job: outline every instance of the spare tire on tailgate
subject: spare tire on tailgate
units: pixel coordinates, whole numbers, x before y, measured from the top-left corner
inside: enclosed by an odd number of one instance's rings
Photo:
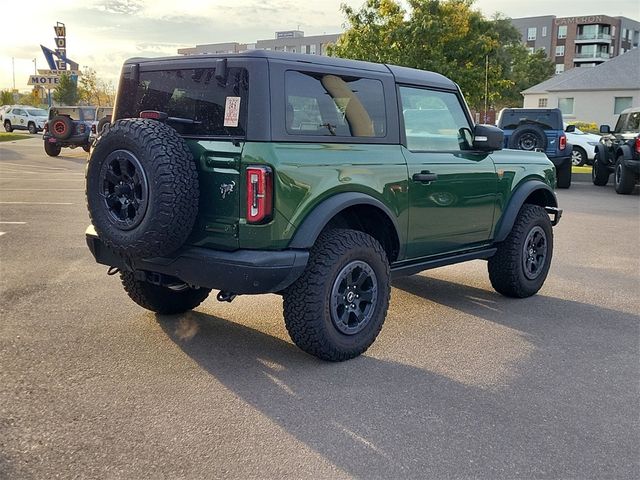
[[[538,125],[528,124],[523,124],[516,128],[510,137],[508,143],[508,148],[515,149],[532,151],[538,149],[545,150],[547,146],[547,138],[544,129]]]
[[[65,140],[69,138],[72,134],[73,126],[73,122],[69,116],[63,115],[57,115],[50,121],[49,128],[51,135],[56,138],[60,140]]]
[[[199,200],[199,189],[197,169],[191,153],[182,137],[171,127],[154,120],[142,119],[123,119],[106,126],[101,136],[97,139],[89,159],[86,176],[86,194],[90,217],[98,235],[105,244],[121,254],[134,258],[146,258],[165,255],[175,251],[185,242],[192,230],[197,216]]]

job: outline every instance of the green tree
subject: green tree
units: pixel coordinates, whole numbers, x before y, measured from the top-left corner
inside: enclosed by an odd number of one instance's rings
[[[526,49],[521,45],[519,33],[506,18],[499,17],[489,20],[472,8],[473,0],[408,0],[409,12],[405,11],[398,1],[390,0],[369,0],[359,11],[343,4],[342,9],[346,17],[348,28],[337,43],[329,48],[330,55],[406,66],[438,72],[450,78],[459,84],[470,106],[478,110],[483,107],[485,98],[485,74],[490,82],[488,103],[493,104],[514,100],[518,96],[518,106],[522,102],[519,91],[536,83],[540,77],[548,78],[553,72],[549,70],[550,61],[543,65],[539,58],[530,60]],[[488,70],[484,67],[488,58]]]
[[[14,93],[9,90],[4,90],[0,91],[0,105],[9,105],[14,103],[14,98],[13,94]]]
[[[61,75],[59,82],[53,93],[53,99],[57,102],[63,105],[76,105],[79,100],[78,87],[76,81],[72,80],[71,75],[65,73]]]

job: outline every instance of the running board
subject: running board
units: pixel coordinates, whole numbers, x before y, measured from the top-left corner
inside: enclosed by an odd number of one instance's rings
[[[432,257],[426,260],[409,262],[403,262],[390,266],[391,278],[394,279],[415,274],[425,270],[437,268],[476,259],[487,259],[493,256],[498,248],[493,247],[479,250],[452,255],[438,257],[436,258]]]

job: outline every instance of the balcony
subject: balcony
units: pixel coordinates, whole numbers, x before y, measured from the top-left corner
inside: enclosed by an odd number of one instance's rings
[[[575,44],[594,43],[611,44],[611,39],[612,39],[611,35],[606,33],[599,32],[597,33],[592,33],[578,34],[575,39]]]
[[[588,52],[584,53],[576,52],[573,58],[574,62],[599,62],[607,60],[610,58],[610,54],[607,52]]]

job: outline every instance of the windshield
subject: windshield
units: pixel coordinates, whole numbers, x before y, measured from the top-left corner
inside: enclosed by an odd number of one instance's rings
[[[40,116],[45,117],[47,116],[47,112],[45,110],[41,109],[27,109],[28,114],[32,116]]]

